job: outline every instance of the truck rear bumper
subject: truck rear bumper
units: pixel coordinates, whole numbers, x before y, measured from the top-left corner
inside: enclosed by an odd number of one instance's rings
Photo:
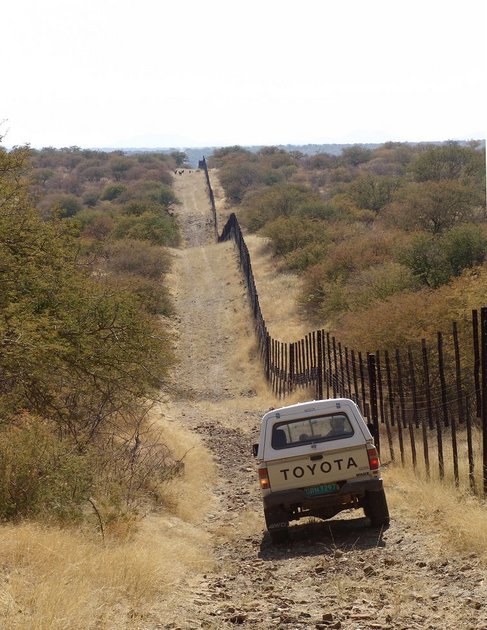
[[[325,508],[351,502],[364,497],[366,492],[380,492],[383,488],[383,481],[379,478],[370,479],[345,482],[336,493],[319,495],[311,497],[307,496],[303,488],[275,492],[271,492],[263,497],[264,509],[280,508],[287,511],[291,508],[298,508],[315,512]]]

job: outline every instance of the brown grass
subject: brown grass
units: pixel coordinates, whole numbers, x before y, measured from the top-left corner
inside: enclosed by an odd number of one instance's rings
[[[441,482],[438,453],[437,435],[435,430],[428,430],[427,435],[429,466],[429,473],[426,467],[422,431],[414,427],[413,432],[416,451],[416,466],[413,465],[413,458],[409,428],[403,429],[404,467],[409,470],[413,469],[420,480],[436,482]],[[470,482],[466,428],[457,426],[458,478],[458,491],[470,493],[471,489]],[[444,476],[443,483],[453,488],[456,484],[454,472],[452,443],[450,430],[443,428],[442,435],[443,448]],[[474,476],[475,486],[478,491],[482,488],[482,434],[479,428],[473,427],[472,432],[472,442],[474,457]],[[381,449],[383,461],[391,461],[391,455],[384,428],[381,426]],[[395,462],[400,463],[401,461],[397,427],[392,427]]]
[[[245,234],[244,236],[251,258],[253,271],[262,312],[271,336],[285,342],[297,341],[310,331],[309,325],[303,317],[297,304],[297,298],[301,285],[301,280],[296,274],[280,272],[276,272],[276,261],[272,256],[268,247],[268,240],[253,234]]]
[[[132,528],[128,529],[126,537],[107,538],[104,542],[98,533],[28,524],[2,526],[0,540],[0,555],[2,559],[2,576],[0,592],[0,627],[22,630],[61,630],[135,628],[132,620],[156,606],[161,598],[170,598],[188,573],[208,571],[214,567],[209,536],[198,524],[213,499],[209,487],[214,473],[211,458],[195,436],[166,421],[161,421],[165,441],[177,457],[184,457],[185,476],[168,484],[164,514],[143,517],[134,533]]]
[[[442,544],[442,552],[465,554],[476,553],[485,565],[487,563],[487,531],[485,527],[486,507],[485,502],[479,500],[466,491],[457,490],[454,485],[436,480],[427,481],[411,474],[411,469],[396,465],[387,468],[384,475],[388,500],[392,517],[408,520],[416,526],[437,534]]]

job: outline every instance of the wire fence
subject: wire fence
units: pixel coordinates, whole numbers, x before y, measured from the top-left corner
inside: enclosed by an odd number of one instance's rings
[[[347,347],[324,329],[312,331],[297,341],[285,342],[272,338],[267,328],[260,306],[249,253],[236,214],[231,214],[218,239],[219,243],[233,238],[238,250],[240,265],[245,280],[266,379],[277,396],[283,398],[298,389],[311,389],[316,399],[344,397],[354,400],[368,420],[382,456],[412,467],[427,478],[436,477],[483,496],[487,496],[487,306],[475,311],[461,322],[452,322],[450,331],[437,332],[434,344],[422,339],[412,346],[364,353]],[[216,230],[218,235],[213,193],[205,160],[202,165],[206,173]]]

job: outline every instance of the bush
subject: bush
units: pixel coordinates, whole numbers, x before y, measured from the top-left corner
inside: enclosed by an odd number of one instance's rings
[[[347,283],[348,305],[350,309],[367,307],[376,302],[385,300],[394,294],[419,288],[419,283],[414,277],[411,271],[405,266],[395,262],[384,262],[383,264],[373,266],[353,274]]]
[[[16,520],[29,517],[55,519],[61,521],[79,520],[85,503],[90,496],[93,479],[87,455],[81,455],[68,440],[62,441],[47,422],[35,416],[24,414],[13,424],[3,425],[0,431],[0,519],[5,520]]]
[[[117,437],[102,441],[98,440],[82,450],[68,437],[61,438],[51,423],[27,412],[12,419],[0,429],[0,520],[17,521],[25,519],[66,524],[92,518],[94,504],[102,526],[110,521],[133,515],[143,506],[159,509],[164,499],[165,483],[182,472],[183,462],[174,460],[167,447],[147,423],[147,408],[140,408],[124,418],[119,416],[116,429]]]
[[[123,216],[119,218],[113,232],[113,238],[120,239],[126,238],[131,239],[148,241],[154,245],[167,246],[175,246],[179,245],[180,239],[178,227],[176,219],[162,212],[158,213],[146,212],[139,216]]]
[[[305,247],[314,241],[318,241],[322,244],[327,243],[326,226],[324,222],[315,220],[305,221],[298,217],[281,217],[268,222],[262,232],[266,236],[271,237],[271,247],[275,256],[285,256],[296,250],[301,249]]]
[[[485,235],[481,230],[479,225],[468,224],[457,226],[444,235],[443,242],[445,250],[446,256],[448,258],[453,275],[458,276],[467,268],[471,268],[484,262],[487,254],[487,239]]]
[[[131,199],[141,200],[153,202],[166,208],[173,204],[177,204],[178,202],[177,197],[170,186],[157,181],[145,180],[139,182],[134,186],[126,191],[126,193],[122,198],[127,201]]]
[[[72,195],[61,195],[56,198],[54,202],[54,208],[59,210],[59,216],[62,218],[68,218],[72,217],[78,213],[82,209],[82,205],[79,199]]]
[[[111,184],[106,187],[103,191],[100,198],[104,200],[112,201],[121,195],[126,190],[126,186],[122,184]]]
[[[108,270],[118,273],[128,273],[143,276],[155,280],[160,279],[162,275],[168,272],[170,267],[170,254],[162,247],[151,245],[144,241],[129,239],[124,239],[112,243],[108,246],[105,252],[107,259],[106,266]]]

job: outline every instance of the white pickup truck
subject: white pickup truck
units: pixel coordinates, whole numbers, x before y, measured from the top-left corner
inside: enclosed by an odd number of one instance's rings
[[[362,508],[374,528],[389,525],[389,514],[380,471],[380,462],[373,438],[356,404],[351,399],[329,399],[301,403],[269,411],[262,418],[259,444],[254,445],[254,455],[259,459],[259,478],[263,496],[265,520],[273,542],[283,542],[287,538],[289,521],[311,516],[327,519],[346,509]]]

